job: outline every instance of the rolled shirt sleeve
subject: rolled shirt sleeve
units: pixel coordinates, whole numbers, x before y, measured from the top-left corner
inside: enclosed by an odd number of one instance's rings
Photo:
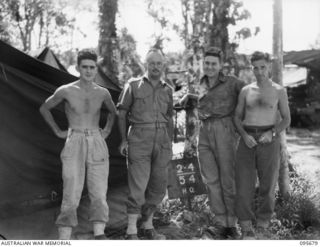
[[[126,83],[124,87],[122,92],[121,92],[117,106],[117,109],[120,110],[124,110],[128,111],[130,108],[132,104],[133,100],[132,92],[132,88],[130,84],[131,83]]]

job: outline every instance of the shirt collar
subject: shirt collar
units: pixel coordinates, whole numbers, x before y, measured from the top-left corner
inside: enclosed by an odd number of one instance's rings
[[[218,81],[222,83],[226,82],[227,78],[225,74],[221,71],[219,71],[218,77]],[[205,75],[201,78],[200,83],[207,82],[208,82],[208,77],[209,76]]]
[[[160,79],[160,82],[161,86],[165,87],[166,85],[167,87],[167,83],[162,79]],[[144,74],[142,77],[143,80],[149,82],[150,83],[149,79],[148,78],[147,74]]]

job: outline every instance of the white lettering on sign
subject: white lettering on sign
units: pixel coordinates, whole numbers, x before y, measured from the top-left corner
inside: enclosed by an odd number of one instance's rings
[[[179,176],[179,183],[182,185],[184,185],[186,181],[184,176]]]
[[[189,168],[193,173],[194,169],[194,166],[191,162],[188,166],[188,170]]]
[[[176,187],[177,185],[178,187],[176,191],[172,193],[178,193],[179,190],[179,195],[183,197],[192,197],[197,194],[204,193],[205,193],[205,189],[203,189],[203,185],[200,176],[198,165],[196,158],[191,158],[193,159],[186,159],[176,160],[174,163],[175,175],[175,179],[174,183]]]
[[[183,173],[183,166],[180,164],[176,166],[177,170],[177,173]]]
[[[189,181],[192,183],[195,183],[196,181],[194,174],[193,174],[189,177]]]

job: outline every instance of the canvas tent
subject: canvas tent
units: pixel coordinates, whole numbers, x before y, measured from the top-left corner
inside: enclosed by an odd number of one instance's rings
[[[64,143],[62,139],[57,138],[42,118],[38,110],[42,102],[59,86],[77,79],[76,77],[48,65],[0,41],[0,111],[1,115],[0,130],[0,233],[9,238],[52,238],[53,233],[49,232],[47,236],[41,235],[45,228],[49,231],[55,228],[53,222],[58,212],[62,194],[61,165],[59,155]],[[109,191],[117,190],[126,184],[126,165],[125,160],[118,152],[117,148],[120,141],[116,124],[107,142],[110,154],[110,160]],[[68,127],[62,104],[53,111],[54,116],[61,128]],[[113,86],[109,90],[114,101],[117,101],[120,91]],[[103,108],[101,124],[106,122],[106,113]],[[86,207],[79,208],[83,211],[84,218]],[[40,232],[36,233],[38,227]]]
[[[45,47],[44,49],[41,49],[31,52],[30,55],[47,64],[51,66],[64,72],[68,73],[67,69],[62,64],[54,53],[49,47]],[[115,82],[109,77],[104,73],[100,65],[102,61],[98,61],[98,73],[95,79],[95,82],[101,86],[105,87],[114,92],[113,93],[112,95],[116,95],[118,97],[119,93],[121,89],[116,82]]]
[[[45,47],[44,49],[40,49],[33,51],[32,51],[28,54],[30,55],[45,63],[50,65],[51,66],[64,72],[67,72],[67,69],[62,64],[54,53],[49,47]]]

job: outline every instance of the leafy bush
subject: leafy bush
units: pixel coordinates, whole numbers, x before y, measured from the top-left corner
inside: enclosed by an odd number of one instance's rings
[[[277,219],[273,219],[271,223],[271,231],[278,236],[279,239],[303,239],[314,238],[315,230],[320,224],[320,213],[311,199],[311,195],[313,191],[313,188],[310,184],[303,176],[299,176],[294,172],[290,176],[290,181],[292,189],[290,197],[286,200],[281,197],[277,195],[276,205],[275,210]]]

